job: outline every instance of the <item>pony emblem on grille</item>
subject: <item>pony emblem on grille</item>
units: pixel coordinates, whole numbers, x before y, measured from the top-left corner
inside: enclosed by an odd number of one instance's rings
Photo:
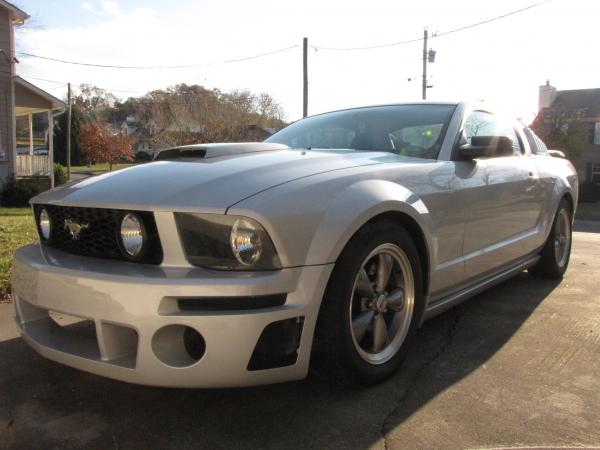
[[[89,224],[85,223],[81,224],[75,222],[70,218],[65,218],[64,222],[64,226],[65,230],[68,230],[73,240],[79,240],[80,234],[82,231],[89,228]]]

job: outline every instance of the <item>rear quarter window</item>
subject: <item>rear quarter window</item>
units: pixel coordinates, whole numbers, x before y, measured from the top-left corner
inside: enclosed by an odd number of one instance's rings
[[[523,130],[530,147],[533,154],[547,154],[547,148],[543,141],[531,130],[528,128],[524,128]]]

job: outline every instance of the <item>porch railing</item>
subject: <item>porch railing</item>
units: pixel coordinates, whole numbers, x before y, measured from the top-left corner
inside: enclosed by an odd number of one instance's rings
[[[17,155],[17,162],[16,173],[18,177],[27,176],[50,176],[49,155]]]

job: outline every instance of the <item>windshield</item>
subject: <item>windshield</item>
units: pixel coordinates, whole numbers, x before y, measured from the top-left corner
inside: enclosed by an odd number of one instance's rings
[[[323,114],[307,118],[294,123],[268,138],[265,142],[284,144],[292,148],[347,149],[390,152],[401,155],[421,158],[436,159],[440,150],[447,125],[455,108],[455,105],[421,104],[408,105],[383,106],[354,109]]]

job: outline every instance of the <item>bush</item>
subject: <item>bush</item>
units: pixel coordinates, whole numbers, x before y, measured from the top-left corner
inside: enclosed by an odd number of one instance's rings
[[[43,183],[36,179],[19,179],[11,178],[4,185],[0,194],[0,205],[8,207],[24,207],[28,205],[31,198],[48,189],[48,186],[44,186]]]
[[[54,185],[57,186],[64,184],[67,182],[67,176],[66,172],[65,167],[58,163],[54,163],[53,169],[54,171]]]
[[[136,153],[134,158],[134,162],[147,162],[152,160],[154,158],[150,154],[144,151],[140,151]]]

